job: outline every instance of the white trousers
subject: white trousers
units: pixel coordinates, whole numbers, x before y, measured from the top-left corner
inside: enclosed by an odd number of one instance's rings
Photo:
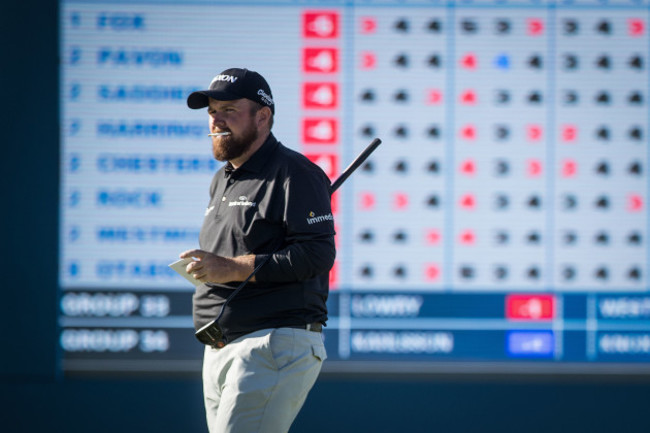
[[[209,433],[276,433],[287,432],[302,406],[319,373],[326,356],[321,333],[300,329],[281,328],[261,330],[244,336],[217,350],[207,345],[204,355],[203,374],[204,399]]]

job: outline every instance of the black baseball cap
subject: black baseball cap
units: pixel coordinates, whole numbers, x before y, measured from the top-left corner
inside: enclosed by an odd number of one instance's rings
[[[269,107],[274,114],[274,103],[271,91],[267,82],[259,73],[243,68],[231,68],[225,70],[213,78],[209,86],[208,90],[195,91],[188,96],[187,103],[188,107],[195,109],[203,108],[209,106],[209,97],[221,101],[227,101],[245,98]]]

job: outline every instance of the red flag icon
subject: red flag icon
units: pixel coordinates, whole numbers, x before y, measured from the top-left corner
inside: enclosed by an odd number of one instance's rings
[[[338,108],[339,102],[339,98],[338,83],[323,83],[307,82],[303,84],[303,108],[308,109],[334,109]]]
[[[338,142],[338,123],[337,119],[331,118],[305,118],[302,125],[303,131],[302,130],[303,143],[308,144],[333,144]]]
[[[308,11],[303,14],[303,36],[306,38],[316,38],[320,39],[325,38],[337,38],[339,35],[339,15],[337,12],[323,11]]]
[[[310,73],[336,73],[339,69],[339,54],[337,48],[325,48],[320,47],[316,48],[303,48],[303,72]]]
[[[553,295],[546,295],[541,294],[537,295],[507,295],[505,301],[506,305],[505,312],[506,318],[517,320],[548,320],[553,319],[555,308],[554,309],[555,299]]]

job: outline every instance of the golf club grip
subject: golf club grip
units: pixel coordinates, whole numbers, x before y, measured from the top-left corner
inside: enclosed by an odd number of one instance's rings
[[[364,150],[361,154],[359,154],[356,158],[343,172],[335,181],[331,186],[330,194],[333,194],[352,173],[360,166],[381,143],[381,141],[379,138],[375,138]]]

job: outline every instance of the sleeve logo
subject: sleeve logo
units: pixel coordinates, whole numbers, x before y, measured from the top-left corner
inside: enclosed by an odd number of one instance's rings
[[[333,221],[333,217],[332,213],[325,215],[316,216],[316,214],[312,211],[310,211],[308,215],[307,222],[310,225],[322,222],[329,221]]]

